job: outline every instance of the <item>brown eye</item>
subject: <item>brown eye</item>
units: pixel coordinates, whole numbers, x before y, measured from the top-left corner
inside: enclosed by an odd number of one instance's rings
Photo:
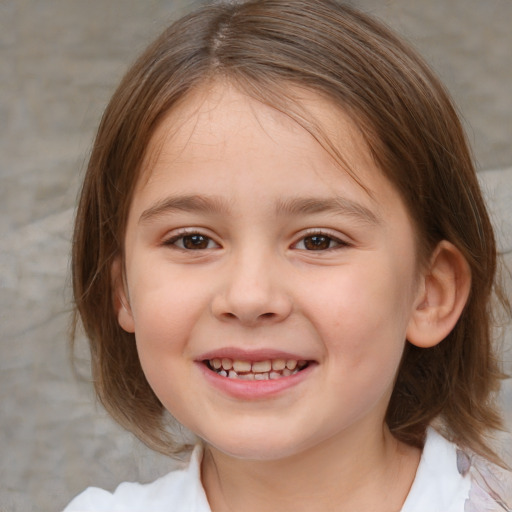
[[[303,237],[297,243],[293,245],[293,248],[304,251],[314,251],[318,252],[345,248],[351,246],[348,242],[320,231]]]
[[[220,246],[209,237],[200,233],[191,233],[189,234],[181,234],[173,237],[165,242],[165,246],[173,246],[183,250],[203,250],[217,248]]]
[[[208,237],[198,234],[193,234],[191,235],[187,235],[182,237],[182,242],[183,248],[191,250],[196,250],[207,249],[211,241]]]
[[[330,248],[333,241],[333,239],[327,236],[323,235],[315,235],[309,236],[303,239],[304,248],[307,250],[313,250],[311,251],[320,250],[325,250]]]

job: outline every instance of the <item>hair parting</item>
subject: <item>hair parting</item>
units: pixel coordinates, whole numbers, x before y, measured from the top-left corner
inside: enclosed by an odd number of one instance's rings
[[[419,255],[424,263],[439,240],[448,240],[460,250],[471,268],[472,286],[469,300],[455,329],[439,345],[425,350],[407,343],[385,420],[396,438],[414,446],[423,446],[426,427],[434,421],[454,440],[494,460],[499,460],[485,437],[502,424],[493,400],[502,376],[493,347],[493,303],[511,310],[496,278],[496,244],[463,129],[448,93],[420,57],[382,23],[347,5],[330,0],[253,0],[207,4],[174,23],[141,55],[122,80],[103,115],[92,150],[76,216],[72,257],[73,287],[76,306],[75,322],[81,320],[90,344],[94,384],[100,400],[113,417],[152,448],[165,453],[177,453],[182,449],[166,427],[164,409],[146,380],[139,361],[134,338],[119,327],[115,312],[111,268],[116,258],[122,258],[125,229],[132,196],[148,157],[148,145],[160,121],[194,90],[224,80],[254,98],[286,114],[311,133],[345,171],[352,173],[319,119],[301,105],[300,90],[313,91],[349,115],[359,129],[377,165],[401,194],[416,228]]]

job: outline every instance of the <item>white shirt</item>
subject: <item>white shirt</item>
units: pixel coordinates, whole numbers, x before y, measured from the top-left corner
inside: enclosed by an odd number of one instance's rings
[[[200,478],[200,469],[203,451],[199,445],[193,450],[188,466],[183,469],[173,471],[149,484],[121,483],[113,493],[97,488],[89,488],[75,498],[63,512],[211,512]],[[471,475],[472,471],[464,471],[464,476],[458,471],[457,447],[442,437],[434,430],[429,427],[425,445],[413,484],[401,512],[464,512],[465,503],[469,496],[473,481],[473,492],[478,487],[477,495],[482,496],[482,488],[474,484],[474,480]],[[472,502],[473,511],[503,510],[499,508],[480,508],[480,502],[476,503]],[[500,473],[500,477],[494,482],[511,482],[509,473]],[[466,457],[465,461],[471,462],[472,457]],[[512,495],[507,498],[512,500]]]

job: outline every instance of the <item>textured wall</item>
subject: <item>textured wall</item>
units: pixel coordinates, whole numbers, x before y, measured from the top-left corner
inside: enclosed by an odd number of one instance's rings
[[[110,421],[100,407],[94,405],[90,383],[73,376],[66,344],[70,305],[67,271],[70,228],[78,184],[96,124],[117,80],[138,52],[179,12],[192,2],[164,0],[0,0],[0,421],[0,512],[59,511],[72,496],[90,484],[112,489],[120,480],[133,479],[146,480],[171,467],[172,461],[151,454]],[[512,3],[508,0],[387,0],[363,0],[354,3],[380,16],[412,40],[446,82],[463,113],[500,234],[501,249],[512,251],[512,44]],[[503,396],[509,423],[512,426],[512,386],[507,382]],[[80,373],[87,376],[87,360],[84,354],[79,360]]]

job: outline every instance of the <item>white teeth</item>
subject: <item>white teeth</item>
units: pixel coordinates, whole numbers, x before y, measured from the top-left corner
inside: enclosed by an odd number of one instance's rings
[[[272,368],[272,364],[270,360],[265,360],[267,361],[254,362],[252,365],[252,372],[257,373],[269,372]]]
[[[276,371],[283,371],[286,366],[286,361],[283,359],[277,359],[272,361],[272,369]]]
[[[290,370],[294,370],[295,369],[297,365],[297,361],[295,360],[287,360],[286,364],[286,368]]]
[[[244,380],[272,380],[293,375],[297,373],[308,365],[307,360],[289,360],[279,359],[258,361],[254,362],[239,360],[233,360],[229,358],[214,358],[209,361],[210,368],[216,371],[220,376]]]
[[[223,369],[228,371],[229,370],[232,368],[233,361],[232,360],[227,358],[223,358],[222,361],[222,367]]]
[[[233,369],[237,372],[250,372],[251,370],[251,362],[247,361],[234,360],[233,365]]]

